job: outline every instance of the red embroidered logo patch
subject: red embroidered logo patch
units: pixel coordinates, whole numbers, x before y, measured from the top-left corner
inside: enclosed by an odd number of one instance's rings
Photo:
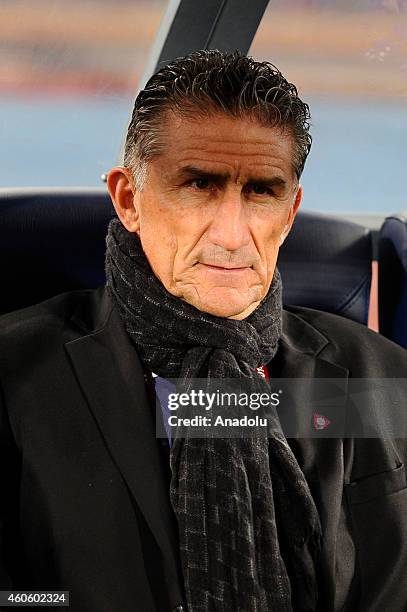
[[[263,378],[267,380],[271,379],[270,378],[268,370],[266,366],[264,365],[260,365],[262,366],[256,367],[256,369],[257,373]]]
[[[316,413],[314,413],[313,418],[313,424],[315,429],[318,430],[326,429],[329,425],[331,422],[328,418],[323,415]]]

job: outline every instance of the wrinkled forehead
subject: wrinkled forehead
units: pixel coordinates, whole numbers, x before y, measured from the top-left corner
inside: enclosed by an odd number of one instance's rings
[[[233,117],[223,113],[217,113],[205,115],[188,113],[186,116],[177,112],[168,111],[164,117],[161,126],[161,163],[167,171],[173,171],[180,167],[191,166],[230,175],[236,180],[243,180],[254,173],[270,173],[271,169],[280,174],[287,180],[295,181],[294,162],[294,139],[289,130],[278,127],[271,127],[263,125],[257,120],[250,117]]]

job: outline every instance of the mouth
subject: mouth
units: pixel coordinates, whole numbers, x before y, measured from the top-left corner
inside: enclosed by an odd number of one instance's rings
[[[238,267],[226,266],[222,266],[202,263],[199,265],[201,265],[210,270],[212,270],[216,272],[220,272],[230,274],[242,272],[248,270],[252,268],[252,266],[242,266]]]

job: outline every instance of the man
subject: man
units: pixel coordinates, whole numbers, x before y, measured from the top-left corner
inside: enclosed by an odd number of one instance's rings
[[[106,262],[107,288],[69,293],[1,318],[0,373],[2,387],[1,444],[3,477],[1,585],[3,589],[69,590],[73,611],[229,611],[347,610],[400,612],[406,609],[405,577],[407,517],[406,446],[403,440],[332,438],[286,439],[278,422],[267,437],[176,439],[162,445],[156,438],[151,374],[188,381],[192,378],[260,380],[257,369],[264,365],[273,378],[403,378],[407,375],[406,352],[363,326],[330,314],[300,307],[281,308],[281,280],[276,267],[278,251],[289,232],[301,201],[300,177],[310,146],[308,107],[299,98],[296,90],[272,65],[214,51],[196,53],[173,62],[154,75],[137,98],[127,138],[124,165],[109,172],[108,187],[118,216],[109,225]]]

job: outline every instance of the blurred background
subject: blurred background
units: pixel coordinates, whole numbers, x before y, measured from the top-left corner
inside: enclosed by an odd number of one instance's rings
[[[166,7],[163,0],[0,0],[0,187],[40,186],[101,186],[100,176],[118,161],[121,144],[151,46]],[[311,107],[314,144],[303,176],[304,208],[337,213],[387,214],[407,208],[405,180],[407,165],[407,0],[272,0],[249,53],[257,59],[266,59],[277,65],[287,78],[296,84],[302,97]]]

